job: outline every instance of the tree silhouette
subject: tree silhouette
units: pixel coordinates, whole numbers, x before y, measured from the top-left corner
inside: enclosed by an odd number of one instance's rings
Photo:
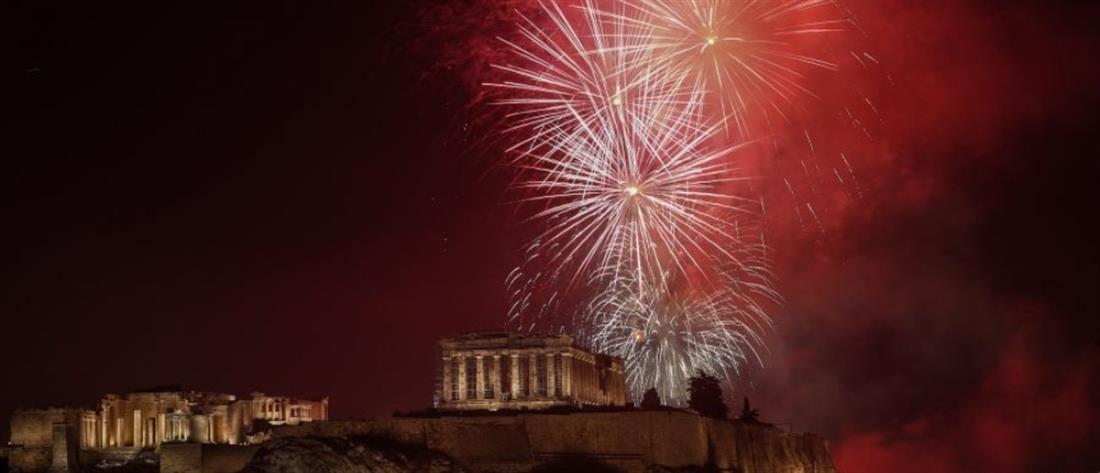
[[[661,405],[661,400],[656,388],[651,388],[644,392],[641,404],[642,409],[650,410],[659,408]]]
[[[738,420],[745,422],[752,423],[760,423],[759,418],[759,411],[750,407],[750,403],[747,397],[748,396],[744,397],[743,408],[738,418]]]
[[[703,415],[709,417],[723,419],[727,418],[729,409],[724,403],[722,397],[722,391],[718,379],[699,370],[697,376],[689,378],[689,407]]]

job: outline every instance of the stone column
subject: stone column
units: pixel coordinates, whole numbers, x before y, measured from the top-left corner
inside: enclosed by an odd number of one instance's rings
[[[510,366],[511,373],[510,392],[512,400],[519,398],[520,394],[519,365],[519,355],[514,353],[509,355],[511,359]]]
[[[101,447],[108,447],[108,421],[109,419],[108,414],[108,410],[104,408],[101,413],[99,421],[100,427],[100,437],[99,439]]]
[[[458,355],[457,359],[459,364],[458,374],[459,400],[466,400],[466,394],[467,390],[466,383],[466,361],[464,355]]]
[[[451,375],[452,362],[450,356],[442,356],[442,383],[440,395],[440,403],[445,404],[451,402],[452,389],[451,382],[452,382]]]
[[[503,390],[502,384],[501,361],[501,356],[498,354],[494,354],[492,364],[492,387],[494,391],[494,399],[498,399],[502,396],[500,394]]]
[[[572,394],[577,400],[584,400],[585,373],[584,369],[585,363],[583,355],[575,355],[572,362],[571,371],[571,385],[570,389]]]
[[[562,393],[564,397],[572,397],[572,364],[573,358],[572,353],[561,353],[562,359],[562,367],[563,371],[562,378]]]
[[[141,410],[133,410],[132,439],[132,446],[137,447],[141,446],[141,429],[142,425],[141,418]]]
[[[555,360],[555,353],[548,353],[545,355],[547,368],[546,386],[547,396],[551,398],[556,398],[555,387],[556,389],[555,376],[555,368],[554,364]]]
[[[482,355],[476,355],[475,358],[476,375],[475,384],[475,399],[484,399],[485,388],[484,383],[485,376],[484,375],[484,365],[483,363],[484,359]]]
[[[585,367],[587,382],[586,380],[586,385],[587,396],[591,403],[592,402],[598,399],[597,378],[594,357],[586,357],[586,362]]]
[[[532,398],[537,397],[538,395],[538,365],[537,361],[539,356],[536,352],[529,355],[529,368],[528,372],[529,382],[529,391]]]
[[[574,367],[578,375],[577,380],[576,391],[579,399],[583,402],[588,402],[588,370],[587,359],[582,356],[576,366]]]

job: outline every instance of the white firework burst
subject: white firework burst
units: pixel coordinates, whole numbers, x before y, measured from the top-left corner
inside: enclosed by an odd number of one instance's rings
[[[507,109],[505,132],[528,131],[529,135],[516,143],[513,147],[538,146],[546,136],[575,133],[586,127],[623,127],[635,120],[638,113],[654,108],[646,103],[652,100],[666,101],[683,91],[671,81],[667,70],[652,60],[645,47],[641,36],[627,30],[630,26],[622,22],[610,24],[599,20],[600,11],[588,0],[583,8],[564,10],[556,3],[539,3],[552,29],[545,30],[526,17],[519,26],[522,43],[501,39],[517,58],[516,64],[492,64],[502,75],[501,80],[484,84],[503,93],[494,103]]]
[[[807,46],[806,36],[847,31],[852,21],[835,11],[835,0],[618,0],[614,9],[589,12],[628,37],[615,39],[633,54],[646,57],[653,66],[668,71],[667,81],[702,90],[718,99],[711,102],[718,106],[717,117],[737,130],[743,138],[751,135],[753,124],[760,121],[770,123],[774,115],[786,121],[789,108],[799,96],[817,97],[806,85],[808,69],[836,70],[837,65],[824,54]]]
[[[613,279],[608,288],[594,299],[585,314],[586,338],[597,350],[624,358],[627,370],[627,382],[637,402],[645,391],[653,387],[669,405],[682,405],[686,401],[688,381],[699,370],[728,380],[746,363],[753,361],[763,364],[760,351],[764,349],[762,333],[771,327],[771,320],[760,305],[761,301],[778,301],[778,296],[768,283],[769,279],[762,274],[757,278],[730,280],[727,285],[708,292],[687,288],[677,290],[670,287],[667,280],[648,285],[626,278]]]
[[[516,154],[515,165],[524,171],[524,179],[515,185],[522,193],[521,201],[542,206],[531,218],[547,224],[539,239],[542,245],[559,250],[547,261],[560,266],[575,266],[574,281],[588,269],[612,266],[633,269],[633,277],[643,280],[673,269],[683,275],[706,275],[714,259],[736,259],[728,244],[735,237],[730,215],[759,213],[759,200],[739,196],[738,190],[751,176],[737,165],[735,152],[741,145],[711,146],[710,140],[720,128],[717,124],[701,129],[697,124],[697,107],[673,102],[652,102],[654,109],[645,109],[625,127],[590,127],[582,124],[580,132],[562,131],[545,135],[543,144]]]

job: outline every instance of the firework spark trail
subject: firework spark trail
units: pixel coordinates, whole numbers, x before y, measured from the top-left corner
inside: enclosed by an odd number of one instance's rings
[[[585,313],[588,340],[599,350],[623,358],[627,369],[627,382],[637,402],[645,390],[654,387],[663,400],[673,405],[682,404],[686,399],[687,380],[699,370],[720,375],[736,374],[742,365],[751,361],[762,363],[761,351],[766,349],[761,334],[771,327],[771,321],[761,303],[778,301],[779,296],[772,287],[767,269],[758,263],[753,265],[743,265],[738,268],[743,274],[725,274],[731,281],[720,290],[705,292],[672,289],[664,278],[649,284],[631,280],[629,275],[611,278],[607,288],[594,298]]]
[[[527,330],[569,326],[596,348],[625,358],[634,395],[656,386],[664,399],[682,401],[686,379],[700,369],[719,376],[734,374],[748,361],[761,363],[762,333],[772,325],[765,306],[778,302],[763,244],[746,242],[746,234],[763,236],[763,231],[743,231],[743,224],[758,225],[763,217],[764,199],[745,184],[758,177],[743,161],[741,148],[760,140],[769,140],[778,154],[781,145],[773,127],[779,120],[798,131],[785,139],[790,148],[800,147],[798,163],[811,196],[828,179],[842,186],[855,185],[855,172],[841,153],[846,173],[824,161],[809,128],[791,123],[790,114],[804,98],[818,98],[806,84],[810,70],[837,70],[836,63],[805,51],[806,37],[843,31],[850,21],[820,15],[834,0],[746,0],[741,2],[645,0],[583,0],[568,8],[539,0],[542,14],[538,22],[520,14],[517,40],[500,39],[515,61],[492,66],[501,78],[485,83],[505,112],[504,135],[516,137],[507,150],[517,174],[518,202],[538,207],[528,219],[543,224],[541,233],[528,247],[525,262],[508,276],[509,319]],[[824,227],[814,206],[808,201],[793,206],[802,226]],[[590,302],[568,309],[566,301],[587,290]],[[844,108],[851,126],[866,129],[850,109]],[[800,199],[787,175],[782,179],[792,199]],[[875,58],[850,53],[863,68]]]
[[[709,123],[702,110],[704,90],[685,85],[682,79],[653,71],[668,70],[661,61],[653,61],[653,49],[636,44],[643,35],[625,34],[627,23],[604,24],[601,13],[588,1],[583,9],[587,33],[578,32],[559,6],[542,4],[558,36],[540,31],[529,19],[520,29],[532,50],[507,42],[527,66],[497,66],[517,80],[486,84],[517,94],[497,103],[515,108],[508,132],[529,131],[512,148],[515,166],[526,176],[517,186],[526,202],[544,206],[530,218],[546,222],[546,229],[528,250],[528,261],[538,260],[542,271],[513,271],[507,282],[512,299],[510,315],[528,313],[533,288],[546,281],[559,282],[565,265],[575,266],[570,280],[609,285],[585,312],[591,344],[627,359],[634,392],[657,382],[670,400],[681,400],[683,383],[698,368],[720,375],[737,368],[752,355],[758,362],[759,328],[745,322],[771,319],[749,294],[767,293],[767,282],[722,281],[714,293],[683,301],[674,298],[667,282],[671,273],[686,281],[692,273],[708,277],[722,261],[739,268],[751,267],[731,245],[739,236],[730,215],[755,215],[757,199],[738,196],[727,190],[747,178],[730,156],[743,144],[713,145],[722,122]],[[647,343],[638,348],[624,328],[640,324],[644,316]],[[559,293],[554,291],[538,311],[554,305]]]
[[[636,113],[658,109],[647,102],[654,99],[668,106],[670,95],[679,94],[683,89],[636,44],[637,38],[627,42],[623,39],[636,36],[626,34],[622,23],[608,25],[598,20],[589,2],[585,21],[574,21],[557,3],[541,3],[555,34],[543,31],[530,19],[524,17],[518,29],[525,45],[500,39],[520,60],[517,64],[491,65],[504,75],[504,80],[484,83],[488,86],[505,94],[493,103],[508,108],[506,132],[529,131],[530,135],[514,144],[512,149],[543,144],[548,136],[583,132],[585,127],[627,127],[637,118]]]
[[[619,0],[615,11],[597,10],[591,13],[610,25],[628,25],[615,30],[628,31],[621,47],[637,54],[642,49],[658,67],[669,71],[669,77],[715,97],[719,112],[714,115],[728,125],[730,120],[741,138],[752,137],[754,121],[763,121],[770,128],[773,114],[785,121],[789,118],[786,109],[795,105],[797,96],[817,97],[805,84],[807,67],[834,71],[838,67],[835,62],[803,51],[798,42],[799,37],[844,32],[851,26],[848,18],[828,16],[821,20],[812,13],[833,7],[833,0],[792,0],[772,1],[750,0],[735,2],[716,0],[679,1],[657,0]]]
[[[695,127],[690,117],[673,119],[661,117],[662,125],[636,120],[627,128],[581,126],[585,132],[559,137],[553,144],[522,153],[523,167],[530,178],[516,185],[530,195],[523,200],[545,204],[545,208],[530,218],[549,222],[540,240],[545,244],[561,244],[560,251],[551,261],[558,264],[575,263],[575,278],[595,265],[605,266],[616,253],[607,249],[631,241],[629,257],[620,262],[637,269],[638,275],[663,273],[669,263],[683,273],[693,270],[705,271],[709,266],[704,260],[710,253],[733,257],[725,244],[733,238],[726,217],[729,212],[755,214],[757,200],[722,192],[723,187],[751,178],[739,172],[730,156],[739,146],[733,145],[707,150],[698,150],[717,130],[716,126],[702,131],[691,139],[685,139],[684,127]]]

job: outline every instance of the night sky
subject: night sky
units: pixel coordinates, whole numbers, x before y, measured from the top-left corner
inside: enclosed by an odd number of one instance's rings
[[[241,394],[255,390],[306,397],[330,395],[335,418],[383,415],[430,405],[437,338],[454,333],[503,328],[506,299],[503,282],[530,234],[505,191],[511,176],[496,166],[500,151],[486,143],[468,63],[455,64],[450,51],[465,48],[480,2],[456,0],[451,18],[426,2],[279,2],[210,6],[148,2],[103,5],[30,2],[4,7],[10,48],[4,59],[5,167],[2,176],[4,270],[0,438],[6,438],[9,415],[16,406],[93,405],[102,394],[170,383]],[[1100,468],[1100,265],[1097,198],[1100,67],[1095,64],[1097,7],[997,1],[851,1],[895,83],[880,96],[884,125],[876,153],[856,165],[866,194],[857,204],[834,207],[829,229],[776,236],[777,281],[784,295],[766,368],[751,371],[744,387],[766,419],[825,434],[843,471],[1094,471]]]

